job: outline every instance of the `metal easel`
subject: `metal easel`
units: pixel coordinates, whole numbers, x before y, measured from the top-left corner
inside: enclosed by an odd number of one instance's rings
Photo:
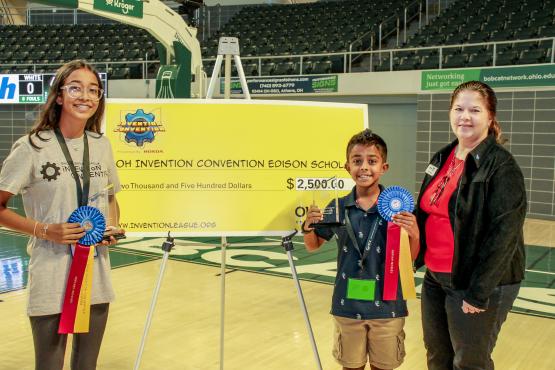
[[[231,57],[233,56],[243,93],[244,99],[251,99],[240,57],[239,40],[234,37],[223,37],[219,39],[218,53],[211,78],[208,87],[206,98],[208,99],[213,98],[215,88],[218,82],[223,58],[225,55],[224,80],[224,99],[230,99],[231,95]],[[282,242],[250,243],[234,243],[233,247],[242,247],[266,245],[271,246],[279,245],[283,246],[287,253],[300,304],[304,317],[318,369],[322,370],[321,364],[317,348],[299,280],[296,271],[292,256],[293,244],[292,239],[296,232],[295,230],[292,234],[282,238]],[[222,237],[221,248],[221,309],[220,332],[220,370],[224,370],[224,356],[225,292],[226,248],[231,245],[227,241],[226,237]]]
[[[220,73],[223,56],[225,55],[225,98],[230,99],[231,71],[231,56],[233,56],[239,75],[245,98],[250,100],[250,95],[248,89],[243,69],[241,64],[238,39],[234,37],[223,37],[219,39],[218,53],[212,76],[211,77],[206,98],[212,98],[214,93],[215,87]],[[171,250],[175,245],[174,240],[168,231],[167,240],[163,243],[162,248],[164,252],[157,283],[153,295],[138,353],[134,367],[134,370],[139,370],[141,360],[156,304],[158,297],[166,266]],[[224,329],[225,305],[226,248],[228,245],[226,236],[221,236],[221,243],[222,258],[221,267],[221,314],[220,337],[220,369],[223,370],[224,348]]]
[[[251,99],[241,62],[239,44],[238,38],[234,37],[222,37],[219,39],[218,52],[217,57],[209,84],[206,98],[209,99],[213,98],[214,92],[221,70],[222,59],[225,55],[224,86],[224,99],[231,99],[231,57],[233,56],[245,99]]]
[[[225,55],[224,99],[231,99],[231,59],[233,55],[245,99],[251,99],[240,58],[238,38],[232,37],[223,37],[219,39],[218,53],[212,76],[210,80],[206,97],[208,99],[212,99],[221,69],[222,60]],[[292,238],[297,232],[296,230],[291,234],[282,238],[281,242],[245,243],[234,243],[232,247],[267,246],[281,245],[286,251],[294,280],[300,305],[304,316],[318,370],[322,370],[322,367],[300,283],[294,263],[292,253],[294,249]],[[169,253],[175,244],[168,232],[168,238],[163,244],[164,255],[157,284],[153,296],[144,331],[134,369],[138,370],[156,303]],[[224,346],[225,324],[225,289],[226,267],[226,248],[230,246],[226,236],[221,236],[221,270],[220,277],[221,281],[220,334],[220,370],[224,370]],[[186,246],[192,246],[196,243],[187,243]]]
[[[234,37],[221,37],[219,41],[217,57],[209,83],[206,98],[209,99],[213,98],[216,85],[219,81],[219,77],[223,58],[225,55],[224,80],[224,99],[231,99],[231,57],[233,57],[239,77],[245,99],[251,99],[240,58],[240,51],[238,38]],[[220,277],[221,281],[220,332],[220,370],[224,370],[224,348],[225,326],[225,288],[226,266],[226,249],[229,245],[226,236],[221,236],[221,268]]]

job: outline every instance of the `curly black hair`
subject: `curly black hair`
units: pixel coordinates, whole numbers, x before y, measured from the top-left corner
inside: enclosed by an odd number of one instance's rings
[[[384,162],[387,162],[387,146],[384,140],[378,135],[374,133],[369,129],[366,129],[356,134],[349,140],[346,151],[346,157],[348,162],[349,158],[349,155],[352,149],[355,145],[360,144],[366,146],[375,146],[380,153],[382,157]]]

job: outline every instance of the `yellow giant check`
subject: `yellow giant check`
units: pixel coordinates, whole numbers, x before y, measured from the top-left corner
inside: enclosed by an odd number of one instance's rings
[[[170,230],[174,236],[211,236],[282,235],[299,226],[299,221],[305,218],[306,207],[316,199],[314,194],[345,195],[354,184],[344,168],[346,145],[351,136],[368,126],[366,105],[357,104],[321,103],[311,102],[244,100],[133,100],[111,99],[107,104],[105,133],[111,142],[122,186],[118,199],[121,210],[121,226],[129,233],[136,235],[163,236]]]

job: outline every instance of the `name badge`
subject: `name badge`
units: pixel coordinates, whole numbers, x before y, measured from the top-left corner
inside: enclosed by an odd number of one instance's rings
[[[349,278],[347,288],[347,298],[350,299],[362,300],[369,301],[373,301],[375,296],[375,280],[357,279]]]
[[[431,176],[434,176],[438,169],[439,168],[431,164],[429,164],[429,165],[425,171],[425,173]]]

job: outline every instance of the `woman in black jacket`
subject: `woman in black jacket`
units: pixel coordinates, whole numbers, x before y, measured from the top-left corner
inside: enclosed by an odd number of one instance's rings
[[[523,237],[523,227],[526,211],[526,196],[523,175],[513,156],[501,145],[501,130],[496,118],[496,99],[494,91],[486,84],[476,81],[460,84],[452,93],[449,116],[451,127],[457,139],[435,154],[426,170],[417,205],[417,218],[421,233],[421,248],[416,263],[417,268],[425,264],[427,268],[422,289],[422,322],[429,369],[494,369],[491,355],[501,327],[517,295],[524,272],[525,259]]]

